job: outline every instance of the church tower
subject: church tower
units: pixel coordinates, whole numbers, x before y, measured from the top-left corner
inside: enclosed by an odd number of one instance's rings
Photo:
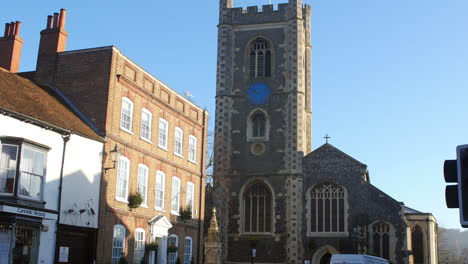
[[[302,197],[302,157],[311,151],[311,77],[310,6],[302,6],[302,0],[291,0],[287,3],[279,4],[276,11],[272,5],[254,6],[245,9],[233,7],[232,0],[220,0],[220,10],[218,30],[218,54],[217,71],[214,175],[216,208],[218,208],[220,221],[220,235],[223,247],[223,263],[236,262],[250,262],[255,247],[255,263],[301,263],[303,247],[301,242],[303,205]]]

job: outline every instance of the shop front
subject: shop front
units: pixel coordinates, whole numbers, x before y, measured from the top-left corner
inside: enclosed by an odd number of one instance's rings
[[[57,220],[57,212],[51,210],[27,208],[16,205],[12,205],[0,204],[0,263],[11,264],[20,264],[38,263],[39,255],[40,239],[41,233],[48,233],[49,225],[42,222],[54,223],[49,221]],[[54,243],[54,236],[50,233],[52,239],[51,243]]]

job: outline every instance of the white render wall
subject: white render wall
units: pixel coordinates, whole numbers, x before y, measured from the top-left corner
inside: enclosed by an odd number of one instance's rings
[[[58,210],[58,192],[61,166],[63,147],[63,140],[60,134],[52,131],[41,128],[35,125],[29,124],[4,115],[0,115],[0,137],[6,136],[22,138],[26,139],[30,141],[44,145],[50,148],[47,154],[47,158],[46,173],[43,192],[43,196],[46,209]],[[43,220],[43,225],[48,225],[48,231],[40,231],[40,241],[38,263],[53,263],[54,257],[56,220]]]
[[[72,225],[91,228],[98,228],[99,199],[102,164],[102,159],[103,143],[72,134],[66,148],[62,190],[62,198],[60,224]]]
[[[77,203],[80,208],[87,205],[86,201],[92,198],[93,204],[85,208],[93,208],[95,214],[94,218],[88,221],[84,221],[84,215],[91,211],[89,209],[81,215],[81,221],[74,221],[75,225],[97,228],[97,219],[99,203],[99,194],[101,175],[101,156],[103,148],[103,143],[96,141],[74,134],[72,134],[67,144],[65,159],[62,198],[62,212]],[[0,114],[0,137],[7,136],[21,138],[49,147],[50,149],[47,154],[47,158],[46,173],[43,192],[43,196],[46,209],[58,210],[58,204],[60,177],[62,161],[63,147],[64,142],[60,134],[50,130],[44,129],[34,125]],[[56,229],[57,221],[43,219],[42,224],[48,226],[48,230],[40,232],[40,241],[38,263],[53,263],[54,259],[56,239]],[[63,213],[61,223],[68,224],[74,224],[67,222]]]

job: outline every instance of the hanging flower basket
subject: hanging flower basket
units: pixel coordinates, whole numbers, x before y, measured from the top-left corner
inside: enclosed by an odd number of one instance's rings
[[[133,209],[136,208],[137,208],[142,204],[143,200],[143,198],[139,192],[136,192],[136,193],[129,195],[128,201],[129,200],[128,206]]]
[[[157,241],[155,241],[153,242],[148,245],[148,249],[152,251],[157,251],[159,247],[159,246]]]
[[[182,220],[188,220],[192,218],[192,210],[191,206],[187,206],[185,209],[181,208],[180,207],[179,213]]]
[[[178,248],[178,247],[174,245],[176,244],[171,243],[173,244],[170,244],[167,248],[167,252],[171,253],[176,252],[177,252]]]

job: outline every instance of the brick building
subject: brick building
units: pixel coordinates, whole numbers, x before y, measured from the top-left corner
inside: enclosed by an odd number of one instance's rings
[[[28,74],[36,82],[56,89],[64,94],[96,131],[106,139],[103,152],[103,170],[101,190],[98,238],[96,252],[96,263],[119,263],[121,257],[125,257],[129,263],[139,263],[144,258],[154,264],[156,249],[145,246],[156,241],[158,245],[157,254],[158,263],[175,263],[178,258],[184,263],[201,262],[204,207],[205,163],[206,136],[208,113],[180,95],[127,57],[118,48],[112,46],[70,51],[65,51],[68,34],[65,30],[65,9],[47,18],[47,28],[42,30],[36,71]],[[139,193],[143,202],[134,208],[129,207]]]

